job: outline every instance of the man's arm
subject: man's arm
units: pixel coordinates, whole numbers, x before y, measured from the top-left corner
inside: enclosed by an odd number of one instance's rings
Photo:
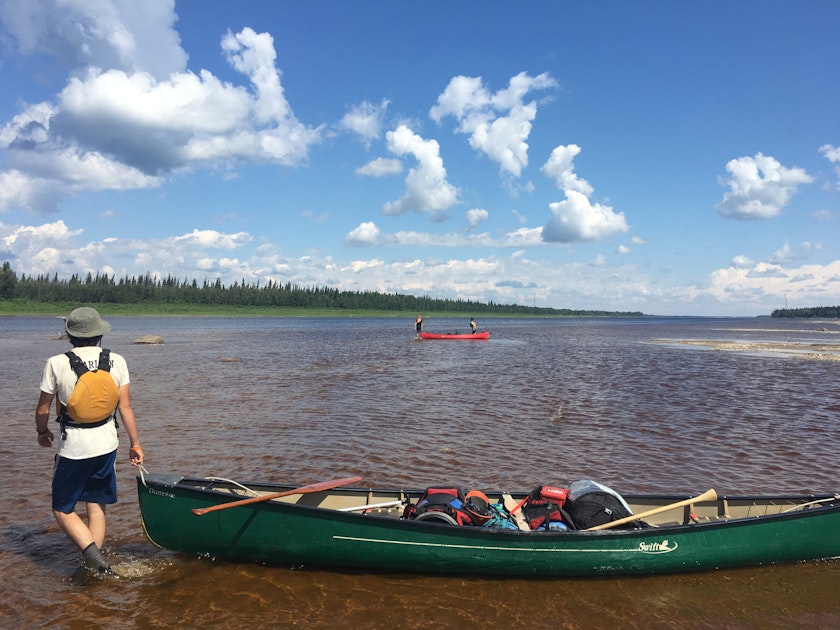
[[[130,460],[132,465],[137,465],[142,464],[144,458],[140,443],[136,420],[130,401],[130,384],[126,384],[119,387],[120,398],[118,407],[121,419],[130,441]]]
[[[44,447],[48,447],[52,446],[52,441],[54,437],[48,426],[51,405],[54,395],[41,391],[35,414],[37,437],[38,444]]]

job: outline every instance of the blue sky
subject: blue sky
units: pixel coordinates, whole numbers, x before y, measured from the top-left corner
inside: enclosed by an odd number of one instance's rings
[[[422,2],[268,2],[89,0],[0,1],[0,258],[24,274],[150,274],[200,280],[279,282],[576,309],[630,310],[663,315],[765,315],[775,308],[840,304],[840,4],[833,1],[645,2]]]

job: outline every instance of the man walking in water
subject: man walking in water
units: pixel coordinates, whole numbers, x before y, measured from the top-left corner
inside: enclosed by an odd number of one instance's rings
[[[110,353],[110,361],[100,362],[102,356],[108,357],[109,352],[99,347],[102,336],[110,330],[110,324],[102,320],[95,308],[83,307],[74,310],[65,321],[65,329],[73,348],[72,353],[54,355],[46,362],[40,387],[40,395],[35,414],[38,445],[51,448],[55,436],[48,426],[53,398],[57,396],[61,409],[58,420],[61,426],[52,482],[52,509],[59,527],[74,542],[81,552],[85,566],[97,573],[109,573],[111,568],[101,552],[106,532],[105,505],[117,502],[115,462],[119,440],[117,432],[116,413],[117,409],[130,442],[130,463],[136,466],[144,462],[135,418],[130,401],[129,373],[125,359],[117,353]],[[75,417],[66,409],[79,377],[75,369],[91,371],[102,369],[108,371],[116,386],[112,404],[103,420]],[[86,504],[87,523],[75,511],[76,504],[82,501]],[[72,367],[75,356],[84,366]],[[107,380],[104,386],[110,388]]]

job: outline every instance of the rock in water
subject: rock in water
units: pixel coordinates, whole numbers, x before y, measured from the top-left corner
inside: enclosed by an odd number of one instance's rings
[[[134,344],[149,344],[154,345],[159,344],[163,344],[164,342],[163,338],[157,335],[145,335],[133,341]]]

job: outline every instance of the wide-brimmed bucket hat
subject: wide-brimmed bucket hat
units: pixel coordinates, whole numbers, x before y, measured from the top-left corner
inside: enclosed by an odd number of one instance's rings
[[[69,316],[65,319],[65,330],[69,336],[77,338],[89,338],[101,336],[109,332],[111,328],[110,324],[102,319],[96,309],[89,307],[81,307],[72,311]]]

